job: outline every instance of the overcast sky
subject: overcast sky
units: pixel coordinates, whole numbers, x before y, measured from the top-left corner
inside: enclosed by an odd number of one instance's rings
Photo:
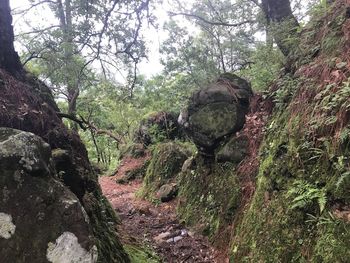
[[[139,64],[139,73],[150,77],[162,71],[163,67],[160,63],[160,56],[159,51],[160,43],[166,39],[167,34],[163,31],[161,26],[157,29],[144,25],[144,32],[146,39],[147,43],[147,47],[149,50],[149,57],[148,61],[146,60]],[[45,24],[52,19],[52,14],[47,10],[43,9],[39,11],[40,15],[36,14],[33,12],[29,13],[29,19],[37,26],[41,26],[45,27]],[[29,27],[25,24],[23,16],[21,16],[14,14],[14,22],[13,20],[15,34],[23,33],[24,32],[29,31]],[[168,18],[167,11],[169,6],[165,3],[158,6],[155,14],[158,20],[159,25],[162,25]],[[30,5],[29,0],[10,0],[12,10],[20,9],[24,9]],[[15,43],[16,49],[20,51],[21,47],[18,43]]]

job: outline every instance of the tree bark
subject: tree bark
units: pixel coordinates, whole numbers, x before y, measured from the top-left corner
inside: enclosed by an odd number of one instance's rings
[[[291,9],[290,0],[262,0],[261,7],[265,15],[267,22],[267,26],[271,28],[269,30],[273,37],[277,45],[283,54],[286,56],[290,55],[297,45],[297,41],[298,35],[297,31],[299,24],[297,20],[293,14]]]
[[[11,11],[9,3],[9,0],[1,0],[0,3],[0,68],[4,69],[16,77],[20,79],[23,75],[24,71],[22,66],[18,55],[14,48],[13,42],[14,40],[14,36],[12,24],[12,20]]]

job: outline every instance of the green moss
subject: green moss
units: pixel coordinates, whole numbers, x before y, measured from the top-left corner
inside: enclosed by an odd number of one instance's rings
[[[317,218],[316,228],[317,226],[316,241],[313,251],[311,261],[314,262],[330,263],[333,262],[347,262],[350,257],[350,235],[349,226],[345,223],[337,219],[331,218],[328,216],[321,218]]]
[[[153,251],[149,248],[144,246],[140,248],[133,245],[124,245],[124,247],[126,251],[130,258],[131,262],[132,263],[157,263],[161,262],[159,258],[154,251]]]
[[[152,152],[152,157],[149,165],[147,169],[146,175],[143,182],[143,186],[140,193],[140,196],[152,199],[153,194],[164,184],[168,183],[175,180],[176,175],[180,172],[182,165],[191,153],[181,145],[174,142],[169,142],[167,143],[163,143],[156,145]]]
[[[227,127],[227,123],[236,123],[238,118],[237,119],[238,112],[236,104],[229,104],[225,102],[216,102],[207,105],[199,109],[198,111],[191,115],[189,120],[201,133],[206,134],[210,134],[214,138],[218,138],[224,136],[230,132],[231,127]]]
[[[178,208],[178,214],[185,223],[199,228],[202,232],[212,238],[217,234],[219,229],[231,223],[235,212],[238,207],[240,196],[240,192],[238,182],[233,165],[228,163],[223,164],[211,163],[199,156],[194,159],[190,168],[178,175],[179,193],[180,200]]]
[[[268,126],[263,144],[260,151],[260,166],[256,186],[256,191],[251,202],[242,217],[238,220],[233,235],[230,261],[235,262],[346,262],[345,258],[349,258],[349,238],[350,228],[349,224],[331,223],[325,224],[324,216],[332,213],[332,204],[349,204],[350,197],[348,189],[346,161],[349,153],[348,148],[342,146],[341,142],[336,142],[331,133],[327,134],[327,129],[322,129],[322,138],[318,139],[314,136],[324,127],[324,118],[317,118],[318,123],[311,122],[301,125],[304,112],[291,112],[286,103],[285,106],[277,109]],[[308,105],[316,115],[323,110],[321,105],[316,102]],[[341,179],[343,174],[345,180]]]

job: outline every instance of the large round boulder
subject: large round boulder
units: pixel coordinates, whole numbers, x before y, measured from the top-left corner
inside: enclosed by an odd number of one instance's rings
[[[40,138],[31,133],[5,128],[0,128],[0,248],[1,262],[16,262],[20,263],[31,262],[80,262],[91,263],[98,262],[98,253],[93,231],[88,215],[77,197],[63,184],[58,180],[50,160],[51,154],[50,146]]]
[[[248,112],[249,108],[249,100],[253,93],[249,83],[245,80],[233,74],[225,73],[219,77],[217,81],[211,84],[207,87],[193,93],[189,100],[187,108],[182,111],[178,119],[179,124],[182,125],[185,131],[197,146],[202,153],[213,154],[213,152],[223,138],[228,135],[232,134],[242,129],[245,122],[245,116]]]

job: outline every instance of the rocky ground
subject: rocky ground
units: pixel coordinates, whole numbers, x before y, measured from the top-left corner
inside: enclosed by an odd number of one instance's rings
[[[127,184],[117,184],[116,179],[122,177],[126,171],[142,165],[144,159],[133,159],[129,158],[124,161],[116,175],[108,177],[101,177],[100,182],[103,192],[119,215],[122,222],[119,229],[122,240],[124,244],[140,244],[152,247],[156,252],[163,262],[169,263],[186,262],[214,262],[221,263],[228,262],[224,254],[211,247],[208,241],[205,237],[196,234],[181,224],[177,218],[175,212],[177,199],[167,203],[161,203],[157,201],[151,202],[137,198],[137,193],[143,182],[139,179]]]

